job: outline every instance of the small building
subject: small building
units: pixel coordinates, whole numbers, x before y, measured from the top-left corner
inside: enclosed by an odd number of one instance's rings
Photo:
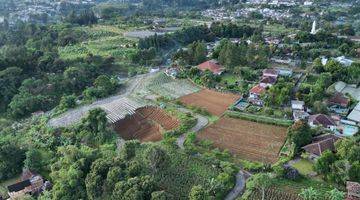
[[[336,141],[340,139],[340,137],[332,134],[328,134],[324,135],[321,135],[313,138],[313,139],[312,143],[302,147],[306,152],[310,154],[310,158],[313,159],[317,158],[317,157],[321,156],[324,151],[329,150],[333,152],[337,151],[336,150],[335,145],[334,145]]]
[[[160,68],[152,68],[148,71],[151,73],[155,73],[160,71]]]
[[[204,71],[208,70],[212,72],[213,74],[217,75],[221,75],[225,70],[225,68],[219,64],[219,62],[215,60],[211,60],[204,62],[197,66],[199,70]]]
[[[328,104],[332,106],[332,105],[336,105],[344,108],[348,107],[348,106],[350,102],[350,100],[341,93],[340,92],[336,92],[328,101]]]
[[[346,200],[360,200],[360,183],[356,182],[347,181],[346,185],[347,193]]]
[[[305,108],[305,103],[304,101],[292,100],[291,102],[291,106],[293,110],[304,110]]]
[[[293,110],[293,117],[294,121],[304,120],[308,118],[310,115],[309,113],[303,110]]]
[[[353,61],[349,59],[345,58],[345,56],[341,56],[334,59],[335,60],[340,63],[346,67],[347,67],[351,66],[354,61]]]
[[[347,119],[353,121],[357,123],[360,123],[360,101],[350,113],[347,117]]]
[[[20,198],[27,194],[32,195],[41,193],[44,189],[44,179],[39,175],[34,173],[29,170],[24,170],[21,177],[21,181],[12,185],[8,186],[8,194],[10,197],[10,199],[15,199]]]
[[[333,120],[333,119],[326,115],[322,114],[315,114],[317,115],[313,115],[309,116],[308,124],[312,127],[322,127],[327,129],[334,130],[336,126],[336,124]]]
[[[281,68],[276,69],[278,70],[280,76],[282,76],[291,77],[293,74],[293,70],[291,69]]]
[[[12,185],[8,186],[8,195],[9,195],[11,199],[15,199],[20,198],[24,196],[30,192],[31,184],[30,180],[28,178],[27,180],[21,181]]]
[[[264,69],[262,73],[263,73],[262,76],[265,77],[274,77],[276,80],[279,75],[279,71],[274,69]]]
[[[265,76],[267,77],[262,77],[262,78],[260,82],[260,86],[266,88],[266,87],[270,87],[274,85],[276,83],[277,79],[275,77],[271,76]]]
[[[261,95],[265,93],[266,89],[265,88],[260,86],[260,84],[259,84],[255,86],[249,91],[250,97],[250,98],[254,98],[259,99]]]
[[[255,105],[262,106],[264,102],[260,99],[261,95],[265,93],[266,91],[266,89],[259,84],[255,86],[249,91],[249,96],[248,101],[253,104]]]
[[[165,70],[165,74],[168,76],[172,77],[172,78],[176,79],[179,73],[179,70],[176,68],[169,68]]]

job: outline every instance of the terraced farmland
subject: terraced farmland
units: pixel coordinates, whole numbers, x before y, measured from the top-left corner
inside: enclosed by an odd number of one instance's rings
[[[226,117],[222,117],[220,120],[206,128],[198,134],[198,139],[205,139],[213,141],[215,146],[221,149],[228,149],[232,153],[240,157],[240,158],[252,161],[256,161],[266,163],[273,163],[277,161],[280,149],[285,141],[287,128],[272,125],[262,124],[254,122]]]
[[[240,97],[240,95],[237,95],[229,93],[223,93],[207,89],[204,89],[199,92],[187,95],[180,98],[180,100],[183,104],[203,108],[205,109],[212,114],[217,116],[221,116],[228,108],[231,105],[237,101]]]
[[[200,88],[196,86],[187,80],[183,79],[173,79],[163,73],[159,73],[150,80],[147,88],[152,92],[161,96],[166,97],[172,99],[174,99],[187,95],[200,91]]]
[[[115,130],[119,133],[122,138],[126,140],[138,139],[142,142],[153,141],[158,141],[162,139],[162,134],[163,130],[171,130],[179,126],[180,124],[179,120],[171,116],[164,111],[158,108],[150,106],[151,107],[145,107],[137,109],[134,114],[128,116],[123,119],[118,121],[114,125]]]

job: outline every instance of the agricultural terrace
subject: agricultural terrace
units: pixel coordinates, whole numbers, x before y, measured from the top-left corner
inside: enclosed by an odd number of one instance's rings
[[[194,93],[200,91],[200,88],[196,86],[187,80],[185,79],[174,79],[168,76],[163,73],[159,73],[151,79],[149,83],[147,88],[152,92],[158,95],[169,98],[170,99],[176,99],[180,97]]]
[[[217,116],[221,116],[228,108],[231,105],[237,100],[240,98],[240,95],[236,95],[231,93],[223,93],[212,90],[206,89],[204,89],[199,92],[188,95],[180,98],[180,101],[184,104],[189,106],[193,106],[203,108],[207,110],[210,113]]]
[[[180,124],[179,120],[171,116],[164,111],[158,108],[150,106],[151,107],[143,107],[136,110],[134,114],[130,115],[119,121],[114,124],[115,131],[118,132],[123,139],[128,140],[138,139],[142,142],[154,141],[160,141],[162,138],[162,132],[170,130],[177,128]]]
[[[277,161],[279,152],[286,139],[287,128],[271,125],[227,117],[222,117],[222,118],[202,131],[198,135],[198,139],[204,140],[202,139],[211,140],[214,144],[214,146],[223,149],[227,149],[232,153],[238,156],[242,159],[266,163],[273,163]]]
[[[110,56],[114,57],[118,61],[127,61],[130,54],[135,52],[137,50],[132,46],[137,41],[132,39],[123,37],[123,34],[126,29],[117,28],[116,26],[99,25],[95,25],[91,27],[79,27],[78,31],[82,31],[87,38],[83,41],[74,45],[68,45],[63,47],[59,47],[59,54],[62,59],[67,60],[75,60],[79,58],[84,58],[89,54],[98,55],[106,57]]]

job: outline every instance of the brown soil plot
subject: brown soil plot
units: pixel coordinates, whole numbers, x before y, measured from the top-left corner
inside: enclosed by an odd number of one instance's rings
[[[204,89],[199,92],[184,96],[179,99],[183,104],[188,105],[204,108],[212,114],[217,116],[221,116],[228,108],[231,105],[237,101],[240,97],[240,95],[236,95],[231,93],[223,93],[207,89]]]
[[[266,163],[273,163],[277,161],[279,152],[286,139],[287,128],[271,125],[264,124],[243,120],[226,117],[222,117],[220,120],[206,128],[202,132],[198,134],[198,139],[207,139],[213,141],[214,145],[215,146],[221,149],[228,149],[232,153],[240,157],[240,158],[252,161],[256,161]]]
[[[180,124],[179,120],[171,116],[164,111],[158,108],[154,107],[144,107],[136,110],[135,114],[126,117],[126,118],[119,121],[114,124],[115,131],[119,133],[122,138],[126,140],[138,139],[142,142],[153,141],[160,141],[162,138],[162,132],[173,129],[179,126]]]

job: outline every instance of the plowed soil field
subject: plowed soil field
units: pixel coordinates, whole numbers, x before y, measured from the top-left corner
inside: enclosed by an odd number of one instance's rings
[[[137,109],[133,115],[130,115],[114,124],[114,128],[117,133],[119,133],[122,138],[126,140],[138,139],[142,142],[155,141],[160,141],[162,138],[162,132],[173,129],[179,126],[180,124],[179,120],[171,116],[164,111],[158,108],[150,106],[152,107],[145,107]]]
[[[222,117],[220,120],[206,128],[198,134],[198,139],[205,139],[213,141],[214,145],[215,146],[221,149],[228,149],[232,153],[245,160],[256,161],[266,163],[273,163],[277,161],[280,149],[284,143],[286,138],[287,128],[271,125],[264,124],[243,120],[226,117]]]
[[[217,116],[221,116],[228,108],[231,105],[237,101],[240,97],[240,95],[237,95],[229,93],[223,93],[211,90],[205,89],[199,92],[191,94],[184,96],[179,99],[183,104],[188,105],[194,106],[206,109],[206,110],[212,114]]]

